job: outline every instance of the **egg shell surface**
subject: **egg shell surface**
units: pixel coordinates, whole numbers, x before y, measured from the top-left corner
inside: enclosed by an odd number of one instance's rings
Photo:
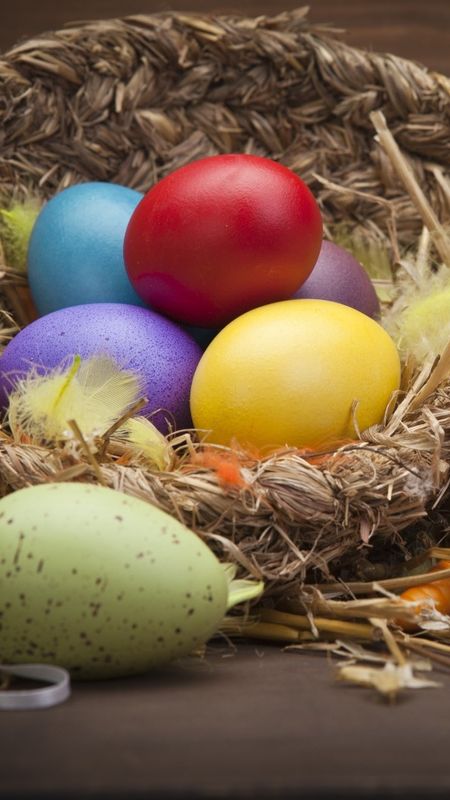
[[[68,668],[75,678],[106,678],[140,673],[188,653],[208,639],[221,623],[227,607],[228,585],[222,565],[199,537],[165,512],[145,502],[108,488],[83,484],[57,483],[24,488],[0,500],[0,606],[2,622],[0,658],[7,663],[51,663]]]
[[[70,187],[55,195],[42,209],[34,225],[29,243],[27,260],[29,285],[34,302],[40,315],[47,314],[60,308],[87,303],[106,302],[116,302],[144,305],[128,279],[123,258],[123,239],[130,217],[144,195],[131,189],[117,184],[102,182],[89,182]]]
[[[7,396],[18,376],[26,374],[32,366],[41,373],[64,364],[70,364],[74,354],[86,358],[98,354],[111,356],[120,367],[134,372],[142,381],[142,394],[150,400],[140,413],[151,415],[152,422],[163,432],[167,432],[167,424],[175,421],[177,428],[190,427],[189,395],[192,378],[202,352],[201,348],[182,327],[151,310],[131,305],[102,303],[77,306],[61,309],[38,319],[19,332],[8,344],[0,358],[0,400],[4,407],[7,403]],[[154,414],[159,409],[166,410]]]
[[[221,327],[235,317],[253,307],[290,297],[312,270],[319,253],[322,239],[322,220],[318,205],[310,190],[292,170],[270,159],[248,154],[231,153],[204,158],[189,163],[166,176],[150,189],[132,215],[124,238],[124,254],[127,271],[136,291],[149,305],[176,320],[205,328]]]
[[[355,436],[351,406],[357,401],[356,418],[361,430],[381,421],[388,401],[400,383],[400,361],[394,342],[378,323],[366,315],[345,305],[323,300],[291,300],[261,307],[242,315],[220,331],[203,354],[194,376],[191,392],[191,411],[195,427],[210,430],[209,441],[227,445],[235,438],[240,444],[268,448],[287,446],[313,448],[328,446]]]
[[[328,300],[341,303],[354,308],[373,318],[380,317],[380,306],[375,289],[368,275],[360,263],[345,249],[331,242],[324,240],[316,263],[310,275],[293,296],[298,299],[317,299]]]

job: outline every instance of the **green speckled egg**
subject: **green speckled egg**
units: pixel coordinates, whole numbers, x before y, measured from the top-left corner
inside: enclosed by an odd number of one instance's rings
[[[54,483],[24,489],[0,499],[0,661],[12,663],[25,662],[54,663],[69,669],[74,678],[104,678],[139,673],[191,652],[217,629],[226,613],[228,589],[224,571],[220,563],[199,537],[164,512],[142,501],[106,488],[81,484]]]

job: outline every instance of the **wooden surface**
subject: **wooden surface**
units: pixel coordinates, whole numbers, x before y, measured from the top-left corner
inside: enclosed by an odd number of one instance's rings
[[[206,661],[174,666],[153,676],[117,681],[75,684],[72,698],[65,704],[43,712],[5,712],[0,719],[0,799],[5,800],[86,800],[303,800],[447,800],[450,795],[450,765],[448,737],[450,710],[450,675],[437,675],[444,687],[414,692],[391,706],[377,699],[369,690],[335,685],[332,666],[321,656],[279,651],[276,647],[240,644],[237,654],[222,647],[209,654]]]
[[[310,17],[317,22],[330,22],[347,30],[346,41],[354,45],[379,51],[391,52],[409,58],[418,60],[429,67],[450,75],[450,52],[449,41],[450,19],[450,0],[339,0],[312,0]],[[59,3],[54,0],[1,0],[0,50],[7,49],[20,39],[51,29],[55,29],[70,21],[89,18],[105,18],[136,13],[148,13],[178,9],[208,12],[230,12],[238,10],[246,14],[274,13],[301,5],[301,0],[233,0],[173,0],[169,2],[165,0],[65,0]]]

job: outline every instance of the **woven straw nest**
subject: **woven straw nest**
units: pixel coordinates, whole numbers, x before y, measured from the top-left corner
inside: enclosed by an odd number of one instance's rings
[[[310,25],[304,9],[269,18],[207,17],[171,13],[73,25],[19,45],[0,59],[0,191],[3,201],[32,192],[44,198],[73,183],[88,180],[114,181],[144,191],[162,176],[199,157],[225,152],[249,152],[277,159],[301,175],[319,200],[328,234],[337,225],[364,232],[386,248],[393,262],[418,241],[424,222],[374,133],[370,112],[380,110],[438,218],[448,220],[449,202],[446,173],[449,167],[450,96],[446,79],[410,62],[395,57],[364,52],[344,45],[332,30]],[[450,383],[429,383],[429,368],[415,375],[382,425],[362,433],[360,442],[312,459],[290,450],[260,460],[242,455],[242,486],[224,485],[215,469],[181,456],[170,471],[159,472],[139,464],[118,465],[111,453],[102,460],[72,462],[66,453],[14,443],[5,430],[0,441],[2,493],[35,483],[62,478],[95,481],[146,499],[179,517],[216,547],[265,577],[270,591],[277,592],[304,580],[337,577],[381,577],[395,569],[396,561],[429,545],[446,531],[445,518],[429,510],[444,498],[450,457]],[[2,324],[4,341],[27,319],[23,278],[4,266],[2,281],[5,313]]]

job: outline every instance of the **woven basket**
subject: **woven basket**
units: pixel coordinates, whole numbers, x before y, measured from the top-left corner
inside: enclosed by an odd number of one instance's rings
[[[330,29],[309,24],[305,8],[273,17],[203,16],[170,13],[74,25],[18,45],[0,60],[0,193],[4,203],[32,192],[45,198],[74,183],[89,180],[113,181],[144,191],[164,175],[197,158],[224,152],[248,152],[270,157],[290,167],[308,183],[320,204],[329,235],[337,224],[365,232],[386,247],[393,260],[418,241],[424,223],[374,134],[369,112],[380,109],[437,216],[444,222],[450,214],[446,176],[450,163],[450,97],[448,80],[404,59],[360,51],[342,44]],[[323,577],[379,577],[395,570],[397,562],[442,536],[441,518],[429,509],[444,498],[450,452],[450,384],[446,381],[419,403],[416,392],[428,377],[424,375],[385,424],[363,432],[360,443],[311,460],[292,450],[243,464],[245,488],[224,486],[215,470],[202,465],[185,469],[182,462],[167,472],[117,464],[111,457],[100,464],[101,480],[109,486],[145,499],[176,515],[207,539],[212,546],[266,579],[269,593]],[[3,493],[36,483],[63,477],[95,482],[99,475],[89,462],[70,465],[63,453],[11,442],[6,432],[0,442],[0,475]],[[6,266],[3,275],[3,304],[19,325],[28,321],[22,278]],[[4,340],[14,331],[9,314],[2,323]]]

